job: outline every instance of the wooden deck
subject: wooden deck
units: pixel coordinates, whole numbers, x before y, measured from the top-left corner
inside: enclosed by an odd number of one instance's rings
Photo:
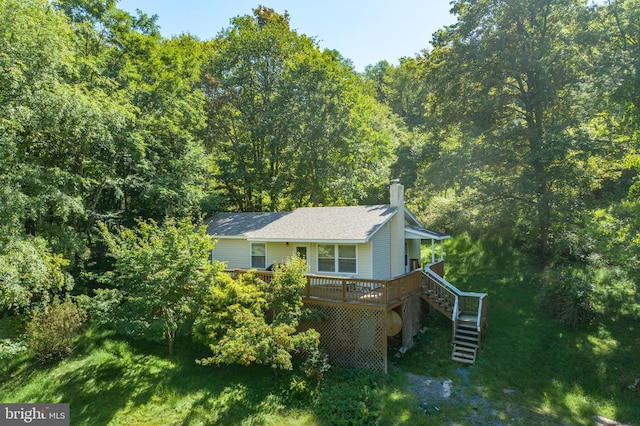
[[[374,306],[387,308],[396,306],[409,296],[422,293],[422,270],[417,270],[391,280],[374,280],[314,275],[310,274],[306,275],[307,282],[302,294],[303,302],[317,301]],[[264,271],[253,271],[255,276],[267,282],[271,280],[274,272]],[[245,270],[226,270],[234,278],[248,271]]]
[[[419,328],[419,317],[414,314],[420,310],[419,299],[426,301],[429,305],[452,321],[453,360],[465,363],[474,363],[480,347],[487,322],[487,295],[483,293],[464,292],[459,290],[444,279],[443,262],[437,262],[424,270],[419,269],[390,280],[377,280],[311,275],[306,275],[306,284],[302,292],[302,301],[317,308],[322,307],[335,322],[325,326],[325,333],[334,344],[327,347],[334,359],[342,357],[346,363],[355,359],[365,359],[365,363],[354,365],[360,367],[386,370],[386,336],[385,332],[387,317],[395,310],[403,316],[403,342],[408,338],[405,350],[412,346],[412,337]],[[253,270],[254,275],[267,283],[273,278],[273,272]],[[245,270],[226,270],[234,279],[249,271]],[[345,324],[351,324],[352,334],[347,339],[345,332]],[[376,367],[379,359],[383,359],[383,367]],[[375,337],[375,344],[367,341],[371,336]],[[372,315],[378,319],[369,324]],[[359,355],[347,355],[353,352]]]

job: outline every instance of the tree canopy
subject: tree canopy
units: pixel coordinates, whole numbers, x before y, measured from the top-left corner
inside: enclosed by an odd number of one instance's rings
[[[96,277],[111,275],[117,262],[106,254],[119,252],[106,229],[134,229],[142,223],[159,230],[223,211],[284,211],[303,206],[386,203],[388,181],[398,176],[407,189],[407,201],[425,225],[445,231],[512,239],[518,248],[533,256],[541,267],[569,264],[617,265],[640,271],[639,137],[640,133],[640,3],[636,0],[615,0],[591,4],[581,0],[457,0],[450,3],[457,22],[434,33],[432,45],[395,65],[383,60],[359,74],[336,50],[322,49],[314,38],[291,28],[288,14],[262,6],[234,19],[210,41],[189,36],[162,37],[155,16],[119,10],[115,0],[2,0],[0,6],[0,197],[0,314],[28,311],[68,292],[90,295],[102,285]]]

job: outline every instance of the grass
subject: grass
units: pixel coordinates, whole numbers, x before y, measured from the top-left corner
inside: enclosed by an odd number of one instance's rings
[[[595,414],[637,425],[640,418],[640,389],[629,388],[640,375],[640,340],[638,316],[628,310],[580,329],[567,329],[538,314],[534,301],[538,288],[538,273],[527,260],[505,244],[482,244],[458,237],[447,246],[447,278],[462,290],[489,292],[489,326],[477,363],[469,368],[450,361],[450,323],[440,315],[428,318],[414,348],[401,358],[391,357],[388,375],[356,370],[330,369],[322,385],[310,397],[295,391],[296,377],[288,371],[275,376],[270,369],[257,366],[206,367],[195,364],[194,360],[207,354],[206,349],[183,341],[176,344],[176,356],[166,356],[166,345],[124,340],[108,332],[89,327],[79,340],[77,349],[70,358],[49,366],[39,366],[27,354],[16,356],[7,367],[9,379],[0,383],[0,402],[70,402],[72,425],[177,425],[234,424],[297,425],[354,424],[425,425],[440,424],[565,424],[590,425]],[[421,397],[410,391],[407,373],[452,380],[457,393],[447,402],[439,404],[439,412],[424,413],[420,407]]]

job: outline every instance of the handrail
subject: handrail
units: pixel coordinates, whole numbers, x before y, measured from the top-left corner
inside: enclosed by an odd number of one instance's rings
[[[421,284],[420,280],[421,272],[416,270],[389,280],[354,278],[342,276],[329,276],[306,274],[305,288],[301,290],[303,297],[331,301],[346,302],[351,303],[374,304],[384,306],[394,303],[413,293],[421,291]],[[274,272],[253,270],[256,277],[266,281],[270,280]],[[229,269],[224,271],[235,277],[250,271],[245,269]]]
[[[461,291],[447,281],[428,267],[424,271],[428,277],[447,289],[452,292],[455,296],[454,306],[452,318],[454,322],[458,320],[460,314],[459,309],[459,297],[471,297],[478,298],[478,309],[476,315],[476,327],[479,332],[481,332],[483,312],[483,300],[487,297],[487,293],[467,292]]]
[[[462,292],[439,275],[433,271],[429,268],[423,271],[426,272],[429,277],[436,280],[438,283],[447,288],[453,292],[458,295],[461,295]]]

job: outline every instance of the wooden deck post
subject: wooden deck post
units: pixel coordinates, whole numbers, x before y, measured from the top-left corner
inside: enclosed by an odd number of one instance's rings
[[[346,279],[342,279],[342,299],[345,303],[347,299],[347,281]]]

